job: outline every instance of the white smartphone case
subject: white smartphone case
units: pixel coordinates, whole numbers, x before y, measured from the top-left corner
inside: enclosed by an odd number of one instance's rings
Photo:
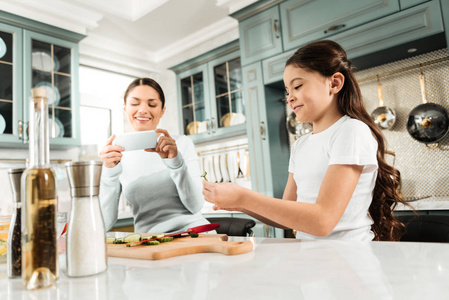
[[[117,134],[114,140],[113,144],[125,148],[125,151],[141,150],[151,148],[155,148],[157,144],[157,134],[153,129],[148,131],[142,131],[129,133]]]

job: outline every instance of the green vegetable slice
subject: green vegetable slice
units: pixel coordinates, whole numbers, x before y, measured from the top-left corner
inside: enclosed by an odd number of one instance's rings
[[[141,240],[141,236],[142,235],[134,233],[136,234],[131,234],[127,236],[123,239],[125,244],[126,243],[137,242]]]
[[[160,241],[162,243],[169,242],[173,241],[173,237],[161,237],[163,238],[159,238],[158,241]]]
[[[146,244],[151,246],[152,245],[158,245],[161,243],[159,241],[153,240],[154,241],[150,241],[146,242]]]
[[[196,238],[200,235],[197,233],[190,232],[189,235],[190,233],[190,237],[195,238]]]
[[[106,243],[109,244],[114,244],[116,239],[115,237],[107,237],[106,239]]]

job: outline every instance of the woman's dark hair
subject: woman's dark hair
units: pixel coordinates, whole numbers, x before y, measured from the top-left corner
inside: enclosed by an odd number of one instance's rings
[[[374,222],[372,228],[375,235],[374,240],[383,240],[390,241],[399,240],[403,233],[405,228],[404,224],[395,219],[393,215],[393,211],[398,202],[408,205],[403,200],[400,192],[401,186],[401,176],[399,171],[386,163],[384,156],[386,149],[385,139],[381,131],[374,122],[366,110],[362,98],[361,91],[353,73],[351,63],[347,58],[346,54],[342,47],[337,43],[329,40],[324,40],[311,43],[299,49],[286,61],[286,66],[293,65],[311,71],[319,72],[323,77],[329,77],[338,72],[342,73],[345,78],[344,84],[341,90],[338,94],[338,108],[340,113],[361,121],[368,125],[378,144],[377,158],[378,164],[378,173],[369,212]]]
[[[124,97],[124,102],[126,105],[126,100],[130,91],[137,86],[146,85],[156,90],[156,91],[159,95],[160,99],[162,102],[162,109],[165,105],[165,98],[164,93],[160,85],[154,80],[150,78],[138,78],[136,79],[130,83],[125,92]]]

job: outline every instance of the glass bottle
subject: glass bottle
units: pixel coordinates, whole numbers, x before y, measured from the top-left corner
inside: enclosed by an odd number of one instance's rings
[[[35,289],[48,287],[54,284],[59,276],[57,256],[56,218],[56,203],[57,195],[55,174],[50,165],[49,152],[48,105],[44,88],[34,88],[30,102],[29,152],[30,166],[23,172],[21,185],[22,209],[22,280],[27,289]]]
[[[99,189],[102,166],[102,162],[92,161],[81,161],[77,162],[66,163],[66,168],[70,186],[72,199],[70,216],[67,231],[67,245],[66,249],[67,269],[67,275],[71,277],[77,277],[93,275],[103,272],[107,269],[107,259],[106,236],[105,228],[100,206],[99,197]]]
[[[21,241],[22,237],[21,224],[21,212],[22,208],[21,197],[21,177],[25,168],[20,168],[18,169],[10,169],[8,172],[10,179],[13,195],[13,211],[9,231],[7,245],[7,269],[8,277],[12,277],[21,276],[22,269],[21,264]]]

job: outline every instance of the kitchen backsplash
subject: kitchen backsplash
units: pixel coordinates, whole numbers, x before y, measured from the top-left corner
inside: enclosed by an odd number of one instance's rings
[[[434,52],[356,72],[359,83],[367,110],[371,114],[379,105],[376,75],[380,75],[379,79],[382,85],[385,105],[396,112],[396,122],[391,130],[383,130],[387,143],[387,149],[395,153],[395,157],[386,157],[388,162],[392,164],[402,173],[402,191],[404,198],[412,200],[416,198],[427,198],[413,205],[417,208],[442,208],[449,209],[449,134],[444,137],[436,149],[427,149],[426,145],[415,140],[411,137],[406,128],[406,123],[411,110],[422,103],[419,79],[420,70],[419,65],[423,64],[422,71],[425,77],[428,102],[438,104],[449,110],[449,60],[425,66],[425,63],[442,58],[448,58],[448,50],[444,49]],[[409,71],[402,71],[392,75],[385,75],[409,68]],[[294,142],[294,136],[290,134],[290,141]]]

